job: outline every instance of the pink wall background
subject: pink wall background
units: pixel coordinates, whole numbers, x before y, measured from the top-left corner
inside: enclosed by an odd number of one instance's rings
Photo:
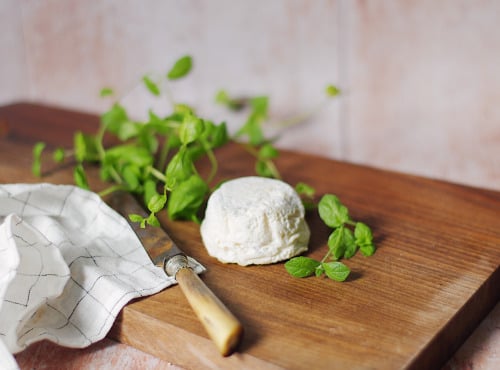
[[[101,114],[111,103],[97,96],[103,86],[113,87],[122,97],[122,103],[139,119],[151,106],[160,111],[169,109],[164,100],[151,100],[138,82],[145,73],[165,73],[174,60],[188,52],[194,57],[195,67],[189,78],[170,84],[177,100],[193,104],[202,115],[217,119],[226,119],[233,130],[241,123],[242,117],[228,114],[213,103],[214,94],[221,87],[235,94],[267,94],[271,96],[272,122],[303,112],[323,99],[323,89],[327,83],[336,83],[344,93],[305,124],[286,131],[279,142],[279,146],[343,160],[491,189],[500,190],[500,2],[492,0],[351,1],[345,0],[261,0],[243,1],[221,0],[112,0],[90,1],[66,0],[0,0],[0,105],[20,101],[33,101]],[[498,305],[446,368],[495,368],[498,363],[498,319],[500,311]],[[77,354],[43,343],[17,358],[24,366],[35,359],[61,358],[62,353],[86,364],[93,355],[93,363],[112,363],[111,358],[142,362],[144,368],[170,368],[167,363],[157,364],[155,359],[107,342]]]
[[[267,94],[271,95],[272,119],[276,121],[302,112],[323,99],[323,88],[329,81],[339,85],[345,93],[306,124],[286,131],[279,143],[281,147],[319,154],[333,158],[477,186],[500,190],[500,2],[487,0],[378,2],[337,0],[210,1],[112,0],[94,2],[71,0],[0,0],[0,103],[28,100],[99,113],[110,105],[97,96],[102,86],[110,86],[125,97],[121,100],[138,119],[150,107],[167,109],[163,101],[152,101],[138,82],[145,73],[164,73],[179,56],[188,53],[194,56],[195,68],[189,78],[171,85],[177,99],[191,103],[204,115],[216,119],[227,119],[232,129],[240,125],[242,117],[229,115],[213,103],[213,96],[220,87],[236,94]]]

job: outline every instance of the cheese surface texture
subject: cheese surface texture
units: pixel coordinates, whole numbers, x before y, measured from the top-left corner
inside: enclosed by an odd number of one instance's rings
[[[307,250],[310,234],[309,228],[304,218],[305,212],[300,198],[291,186],[279,180],[259,177],[243,177],[223,183],[209,198],[204,219],[200,229],[203,242],[209,254],[224,263],[236,263],[243,266],[253,264],[268,264],[288,259]]]

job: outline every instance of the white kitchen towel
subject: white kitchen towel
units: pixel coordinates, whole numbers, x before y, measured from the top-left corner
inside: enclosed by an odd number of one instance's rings
[[[97,194],[70,185],[34,184],[9,184],[0,186],[0,369],[16,369],[17,365],[12,355],[21,351],[32,343],[46,339],[67,347],[82,348],[104,338],[123,306],[132,299],[153,294],[175,283],[174,279],[166,275],[161,268],[154,266],[134,232],[125,219],[103,202]],[[197,272],[203,271],[203,267],[192,260]]]

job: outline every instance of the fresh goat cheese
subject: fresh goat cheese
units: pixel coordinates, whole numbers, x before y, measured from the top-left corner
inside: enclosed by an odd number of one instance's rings
[[[291,186],[279,180],[260,177],[243,177],[223,183],[209,198],[204,219],[200,229],[203,242],[209,254],[224,263],[236,263],[243,266],[253,264],[268,264],[291,258],[307,250],[310,236],[310,231],[304,217],[305,211],[299,196]]]

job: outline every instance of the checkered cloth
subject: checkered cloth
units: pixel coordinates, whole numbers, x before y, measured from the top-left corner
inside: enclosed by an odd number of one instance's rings
[[[45,339],[69,347],[82,348],[105,337],[120,310],[131,299],[156,293],[175,282],[173,278],[167,277],[163,270],[153,265],[137,237],[125,219],[105,204],[96,194],[73,186],[42,184],[13,184],[0,186],[0,369],[18,368],[12,354],[21,351],[30,344]]]

